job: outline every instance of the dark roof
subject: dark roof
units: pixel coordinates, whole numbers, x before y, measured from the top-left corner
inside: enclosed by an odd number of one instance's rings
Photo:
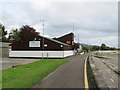
[[[47,37],[43,37],[46,38],[47,39],[55,42],[66,46],[71,46],[67,44],[54,39],[49,38]],[[42,37],[44,36],[40,36]]]
[[[69,41],[71,42],[67,45],[73,45],[74,39],[74,34],[72,33],[68,33],[70,34],[67,34],[58,38],[53,38],[53,39],[61,42],[66,43]]]

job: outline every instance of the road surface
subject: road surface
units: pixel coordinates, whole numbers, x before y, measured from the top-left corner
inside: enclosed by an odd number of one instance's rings
[[[29,58],[31,59],[23,58],[14,58],[4,57],[0,57],[0,62],[1,66],[0,67],[0,71],[5,70],[11,68],[13,67],[11,66],[17,66],[30,63],[41,60],[39,59],[35,59]]]
[[[42,80],[37,83],[37,84],[32,87],[33,88],[84,88],[84,61],[88,54],[84,54],[82,55],[78,55],[67,58],[64,58],[70,61],[69,62],[63,65],[52,73]]]

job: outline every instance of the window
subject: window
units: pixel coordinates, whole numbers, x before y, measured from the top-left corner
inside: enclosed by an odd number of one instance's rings
[[[67,44],[71,44],[71,41],[66,41]]]
[[[47,47],[47,44],[44,44],[44,47]]]

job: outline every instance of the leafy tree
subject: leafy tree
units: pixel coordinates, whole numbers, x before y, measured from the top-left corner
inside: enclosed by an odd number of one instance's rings
[[[89,47],[87,46],[83,46],[82,44],[82,47],[83,51],[88,52],[89,51]]]
[[[5,30],[5,26],[3,26],[0,22],[0,31],[3,31],[1,32],[0,33],[0,41],[6,42],[7,41],[6,34],[7,36],[7,31]]]
[[[12,29],[10,33],[9,32],[9,37],[8,38],[9,42],[16,42],[20,40],[19,34],[19,30],[17,29]]]
[[[92,46],[92,51],[96,51],[100,50],[100,47],[98,46]]]
[[[37,33],[35,29],[27,25],[23,26],[21,29],[20,27],[19,37],[21,41],[25,41],[34,40],[34,38],[38,37],[39,35],[38,31]]]
[[[114,47],[110,47],[110,50],[116,50],[118,49]]]
[[[101,50],[107,50],[109,48],[105,45],[107,44],[102,43],[104,44],[101,44]]]

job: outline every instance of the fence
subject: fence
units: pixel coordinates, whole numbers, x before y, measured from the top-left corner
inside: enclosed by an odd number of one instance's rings
[[[34,57],[47,58],[62,58],[67,57],[73,55],[74,55],[74,51],[73,50],[63,51],[14,51],[10,50],[9,53],[9,57]]]

